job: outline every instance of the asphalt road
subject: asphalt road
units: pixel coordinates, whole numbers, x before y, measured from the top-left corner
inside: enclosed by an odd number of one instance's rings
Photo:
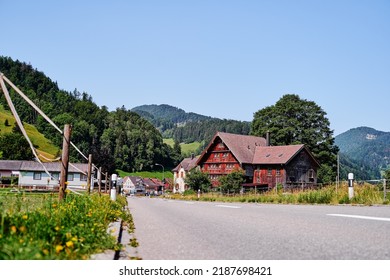
[[[370,207],[354,206],[285,205],[261,204],[238,204],[183,201],[141,197],[128,197],[129,207],[134,219],[135,227],[135,235],[139,243],[138,254],[144,260],[250,260],[337,260],[341,259],[356,260],[390,260],[390,206],[374,206]]]

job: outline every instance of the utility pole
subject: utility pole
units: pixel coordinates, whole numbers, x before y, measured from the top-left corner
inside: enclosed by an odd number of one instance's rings
[[[88,163],[87,181],[87,189],[89,195],[91,191],[92,171],[92,154],[89,154]]]
[[[60,201],[64,199],[66,195],[67,181],[68,174],[69,158],[69,151],[71,132],[71,127],[69,124],[65,124],[64,128],[63,137],[63,141],[62,158],[62,163],[60,177],[59,199]]]

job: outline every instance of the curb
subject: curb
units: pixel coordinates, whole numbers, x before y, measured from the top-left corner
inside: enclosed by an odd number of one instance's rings
[[[91,255],[90,260],[124,260],[139,259],[138,254],[137,247],[132,247],[131,243],[134,238],[134,234],[129,232],[128,226],[123,220],[119,220],[109,224],[107,232],[116,238],[118,246],[120,245],[121,250],[107,250],[101,253]],[[125,207],[125,211],[129,211],[127,207]]]

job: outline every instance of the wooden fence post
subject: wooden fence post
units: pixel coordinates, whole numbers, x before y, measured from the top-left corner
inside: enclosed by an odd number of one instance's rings
[[[91,191],[92,172],[92,154],[89,154],[88,160],[88,164],[87,181],[87,189],[89,195]]]
[[[101,190],[102,176],[102,168],[100,167],[98,171],[98,191],[99,195],[101,194]]]

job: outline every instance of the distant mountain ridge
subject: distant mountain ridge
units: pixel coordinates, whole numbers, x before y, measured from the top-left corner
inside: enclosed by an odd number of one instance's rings
[[[211,140],[211,139],[217,131],[241,134],[247,135],[250,131],[250,123],[234,120],[221,119],[190,112],[186,112],[183,110],[173,106],[165,104],[158,105],[152,104],[154,105],[145,105],[134,107],[131,111],[135,112],[152,123],[162,134],[164,138],[172,138],[181,143],[201,142],[206,143]]]
[[[143,105],[132,108],[131,111],[133,111],[148,119],[148,120],[163,119],[172,122],[176,124],[184,123],[190,121],[200,121],[212,119],[211,117],[202,115],[196,113],[190,112],[186,112],[182,109],[166,104],[157,105],[153,104],[151,105]]]
[[[349,168],[350,172],[356,173],[362,179],[376,179],[380,178],[381,174],[380,172],[390,167],[390,132],[379,131],[369,127],[359,127],[357,128],[351,129],[335,137],[335,143],[340,149],[340,158],[341,164]]]

